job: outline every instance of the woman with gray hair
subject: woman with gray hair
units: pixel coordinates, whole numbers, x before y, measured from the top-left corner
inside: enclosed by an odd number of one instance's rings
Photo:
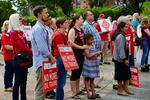
[[[139,24],[140,23],[139,20],[140,17],[138,13],[134,13],[133,16],[132,26],[137,30],[137,27]]]
[[[14,74],[13,67],[13,63],[12,65],[13,59],[13,55],[14,57],[13,52],[13,47],[11,43],[10,36],[11,35],[7,32],[8,28],[9,21],[7,20],[3,23],[2,30],[3,33],[1,38],[2,44],[2,51],[3,57],[5,64],[4,80],[4,83],[5,87],[4,87],[6,92],[12,92],[13,78],[13,72]]]
[[[12,45],[13,45],[14,53],[14,57],[13,66],[15,74],[15,82],[13,88],[13,100],[19,100],[19,90],[20,90],[21,99],[20,100],[27,100],[26,95],[26,91],[27,77],[28,69],[26,68],[22,68],[19,64],[17,57],[17,55],[21,53],[22,52],[23,52],[27,53],[32,54],[32,52],[27,43],[27,41],[24,34],[21,30],[20,25],[20,18],[19,14],[15,13],[15,14],[10,15],[9,20],[9,29],[8,31],[10,32]]]

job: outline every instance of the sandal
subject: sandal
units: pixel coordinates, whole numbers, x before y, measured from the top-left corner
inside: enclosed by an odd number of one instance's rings
[[[81,91],[76,94],[78,95],[83,95],[87,94],[83,91]]]
[[[102,97],[98,94],[96,94],[95,96],[96,98],[100,98]]]
[[[3,91],[8,92],[12,92],[14,90],[11,88],[7,88]]]
[[[125,91],[126,93],[130,95],[134,95],[134,93],[130,91]]]
[[[92,95],[93,96],[89,96],[88,99],[93,100],[97,99],[96,98],[96,97]]]
[[[75,99],[80,99],[82,98],[77,95],[75,95],[70,98]]]
[[[97,85],[95,85],[95,88],[101,88],[101,86]]]
[[[125,92],[118,92],[117,94],[121,96],[127,96],[129,95]]]

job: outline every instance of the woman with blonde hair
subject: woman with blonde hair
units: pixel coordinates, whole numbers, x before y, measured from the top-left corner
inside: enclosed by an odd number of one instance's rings
[[[144,17],[141,22],[141,26],[142,38],[141,47],[143,51],[143,53],[141,61],[141,72],[148,72],[149,70],[148,61],[148,57],[150,49],[150,32],[149,21],[147,17]]]
[[[2,30],[3,33],[1,38],[2,44],[2,52],[5,64],[4,80],[4,83],[5,87],[4,87],[6,92],[10,92],[12,91],[13,79],[13,72],[14,74],[13,67],[13,62],[12,64],[13,60],[13,47],[10,40],[10,34],[7,32],[8,28],[9,21],[7,20],[3,23]]]
[[[13,66],[15,74],[15,80],[13,88],[13,97],[12,95],[13,99],[11,100],[19,100],[19,90],[20,92],[20,96],[21,94],[20,98],[21,96],[20,100],[27,100],[26,95],[26,91],[27,77],[28,69],[26,68],[22,68],[21,64],[20,66],[19,63],[19,62],[17,58],[17,55],[21,54],[21,52],[26,52],[24,53],[32,54],[32,52],[27,43],[27,41],[24,34],[21,30],[20,25],[20,18],[19,14],[15,13],[15,14],[10,15],[9,20],[9,29],[8,31],[10,32],[12,45],[13,45],[14,53],[14,57]]]

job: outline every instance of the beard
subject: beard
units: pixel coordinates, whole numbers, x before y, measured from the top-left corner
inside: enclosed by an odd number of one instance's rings
[[[44,22],[47,22],[48,20],[48,18],[42,18],[43,23]]]

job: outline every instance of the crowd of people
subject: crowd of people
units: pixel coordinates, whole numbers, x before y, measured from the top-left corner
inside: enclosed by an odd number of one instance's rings
[[[19,100],[19,93],[21,100],[27,100],[26,93],[27,80],[28,72],[28,68],[24,68],[19,64],[18,55],[24,52],[33,55],[33,66],[35,70],[36,74],[35,80],[36,80],[35,88],[34,92],[35,100],[45,100],[45,98],[50,98],[58,100],[63,100],[65,95],[64,91],[64,87],[66,83],[67,72],[64,65],[57,46],[61,44],[62,45],[68,45],[72,47],[77,62],[79,66],[79,68],[71,71],[70,83],[72,94],[72,99],[81,99],[80,95],[85,93],[80,87],[80,81],[85,81],[84,82],[86,94],[88,99],[92,99],[101,98],[100,94],[96,94],[95,87],[99,87],[94,84],[94,78],[100,77],[100,69],[99,65],[107,64],[108,65],[112,63],[109,58],[109,51],[110,51],[114,65],[115,70],[114,71],[114,89],[117,89],[117,94],[123,96],[134,95],[134,93],[129,90],[128,87],[131,76],[130,66],[135,66],[136,57],[138,49],[143,51],[141,59],[140,66],[141,72],[149,72],[149,66],[148,59],[150,48],[150,25],[148,17],[142,17],[137,13],[132,14],[134,15],[121,16],[116,20],[112,21],[111,17],[106,18],[107,15],[101,13],[98,18],[97,22],[94,22],[94,14],[90,11],[85,12],[84,16],[75,13],[71,20],[66,19],[62,17],[57,19],[52,18],[49,14],[46,6],[37,6],[33,9],[33,13],[37,20],[31,31],[31,40],[32,41],[28,42],[22,29],[20,26],[22,25],[22,19],[18,13],[10,15],[9,20],[4,22],[2,28],[2,54],[4,58],[5,63],[4,84],[4,88],[6,92],[12,92],[12,100]],[[53,90],[48,92],[44,95],[42,88],[42,62],[45,60],[50,60],[52,64],[56,63],[58,71],[57,73],[58,77],[57,87],[56,92]],[[103,31],[101,21],[103,22],[103,25],[106,30],[107,31]],[[31,42],[31,46],[27,43]],[[81,75],[84,78],[81,80]],[[14,76],[15,78],[14,83],[13,80]],[[108,28],[111,26],[111,29]]]

